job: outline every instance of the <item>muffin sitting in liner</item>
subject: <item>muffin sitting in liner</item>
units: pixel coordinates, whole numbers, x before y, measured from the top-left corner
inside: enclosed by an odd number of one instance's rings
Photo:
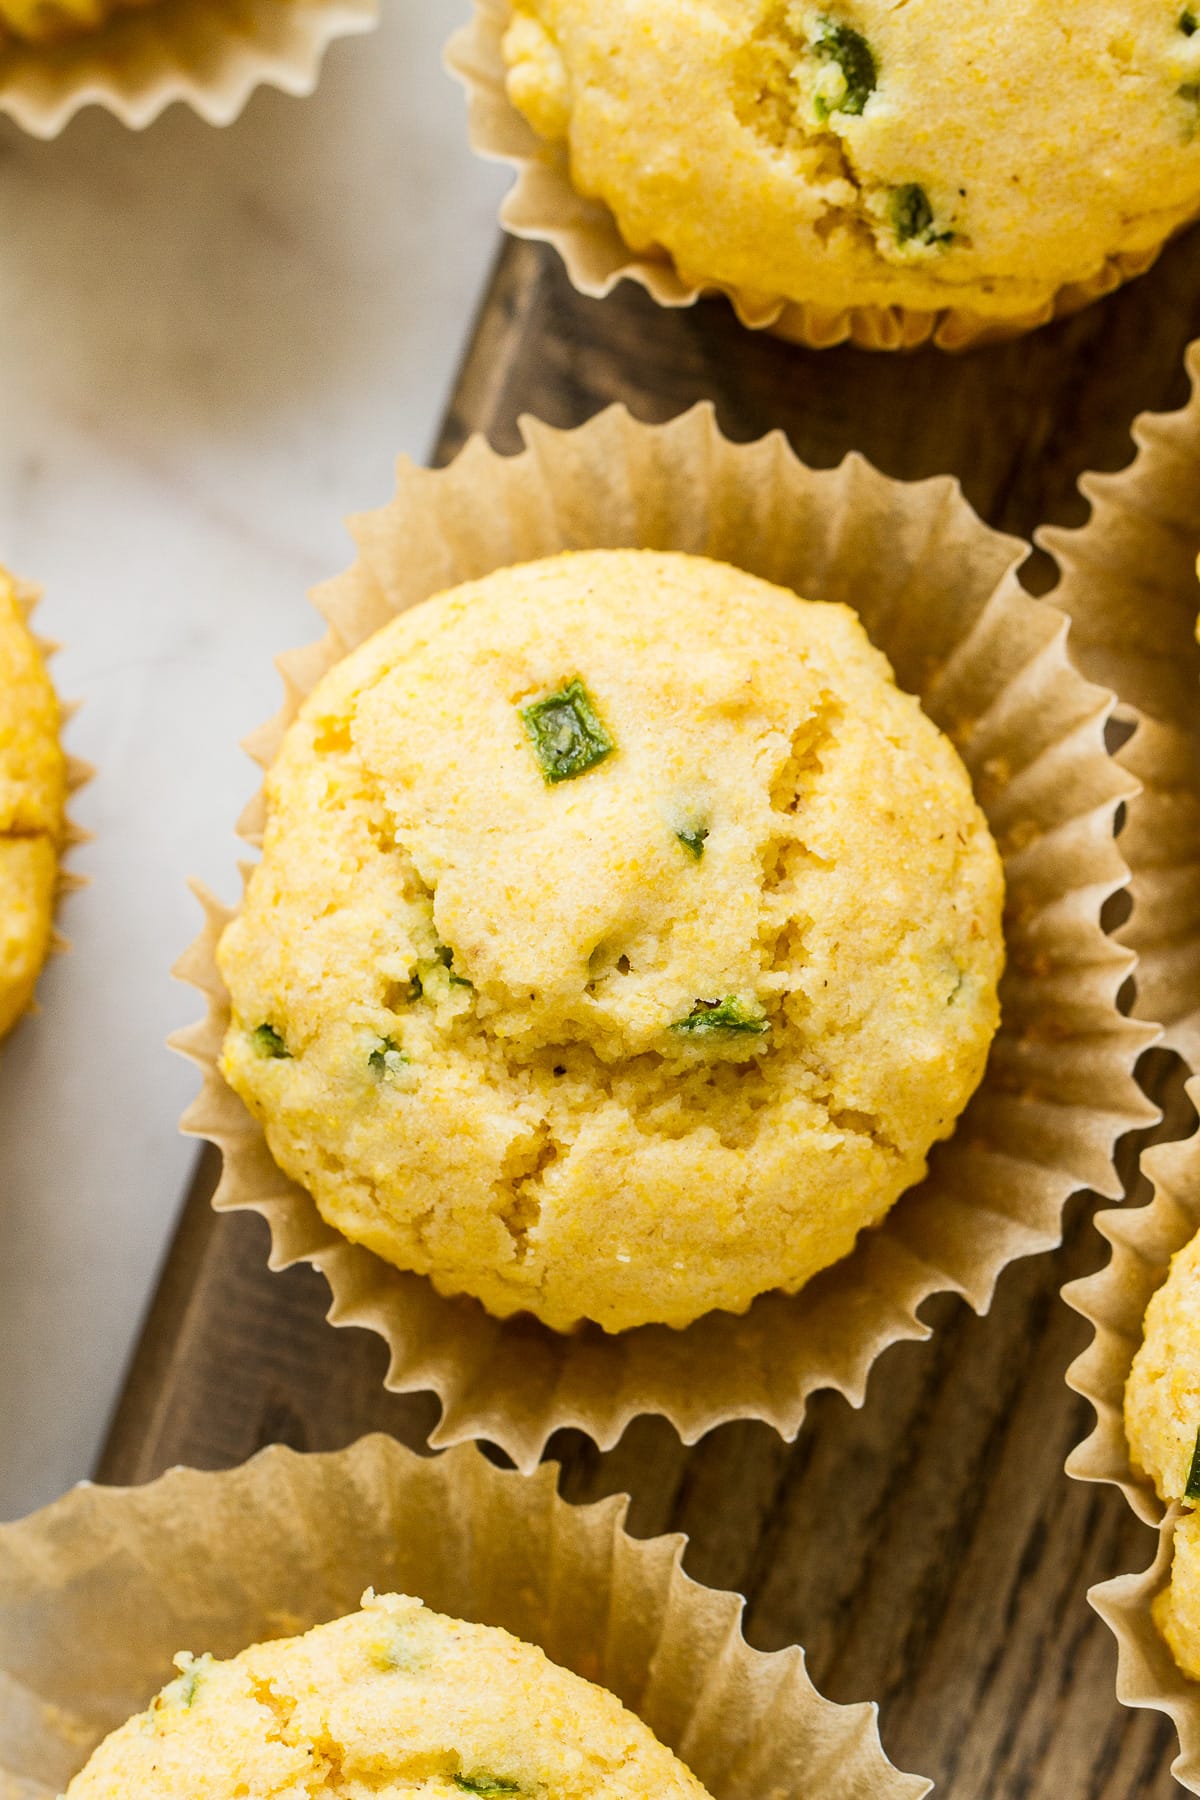
[[[593,551],[501,571],[412,607],[334,667],[305,702],[268,777],[265,852],[218,953],[233,1008],[221,1066],[263,1125],[273,1154],[339,1231],[448,1292],[473,1294],[500,1317],[525,1309],[560,1331],[591,1319],[612,1332],[652,1320],[682,1327],[713,1307],[741,1311],[765,1289],[794,1290],[839,1257],[924,1173],[931,1144],[948,1134],[981,1077],[998,1016],[1003,878],[999,857],[956,751],[905,693],[849,608],[805,601],[728,566],[675,554]]]
[[[551,1663],[542,1652],[497,1628],[463,1623],[425,1610],[419,1599],[366,1595],[363,1610],[292,1639],[255,1645],[229,1662],[180,1656],[181,1673],[140,1713],[104,1740],[68,1787],[66,1800],[171,1800],[231,1800],[248,1794],[423,1796],[428,1800],[459,1800],[462,1794],[496,1800],[543,1795],[575,1800],[706,1800],[700,1782],[612,1694]]]
[[[26,624],[12,578],[0,568],[0,1036],[9,1030],[32,1003],[35,984],[50,946],[67,789],[67,764],[59,741],[60,707],[37,644]]]
[[[1041,1],[876,0],[515,0],[504,44],[509,98],[543,140],[565,147],[575,189],[606,204],[633,252],[667,251],[685,283],[725,286],[756,308],[772,298],[825,308],[959,309],[980,319],[1028,326],[1050,315],[1064,294],[1077,303],[1147,264],[1157,247],[1200,210],[1200,9],[1163,0],[1126,0],[1119,6],[1055,8]]]
[[[1175,1527],[1172,1578],[1154,1604],[1155,1620],[1178,1665],[1187,1675],[1200,1680],[1200,1512],[1190,1509],[1200,1507],[1200,1233],[1173,1257],[1167,1280],[1152,1297],[1145,1316],[1143,1342],[1134,1359],[1125,1394],[1126,1433],[1134,1466],[1150,1478],[1162,1500],[1182,1503],[1185,1509]]]

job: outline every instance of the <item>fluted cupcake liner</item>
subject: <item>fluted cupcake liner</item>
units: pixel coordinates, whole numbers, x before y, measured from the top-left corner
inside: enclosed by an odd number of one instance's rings
[[[1144,1156],[1141,1169],[1153,1186],[1153,1199],[1144,1206],[1098,1213],[1096,1224],[1113,1249],[1110,1261],[1098,1273],[1067,1285],[1063,1296],[1093,1327],[1093,1340],[1068,1370],[1068,1383],[1091,1403],[1097,1419],[1091,1433],[1068,1460],[1068,1473],[1080,1480],[1119,1486],[1139,1518],[1159,1531],[1158,1550],[1152,1567],[1141,1574],[1122,1575],[1093,1589],[1088,1598],[1116,1635],[1119,1653],[1118,1698],[1129,1706],[1159,1710],[1174,1718],[1182,1747],[1172,1773],[1190,1792],[1200,1794],[1200,1685],[1180,1671],[1153,1621],[1152,1602],[1169,1580],[1178,1508],[1164,1506],[1147,1476],[1132,1467],[1123,1422],[1124,1390],[1143,1335],[1143,1318],[1151,1296],[1167,1278],[1171,1259],[1200,1229],[1200,1130],[1189,1138],[1157,1146]],[[1200,1102],[1200,1079],[1193,1078],[1186,1089],[1193,1103]]]
[[[227,1658],[254,1642],[296,1633],[356,1609],[366,1587],[409,1594],[448,1615],[504,1628],[589,1680],[609,1688],[687,1763],[716,1800],[803,1795],[805,1800],[920,1800],[932,1784],[894,1769],[881,1748],[874,1704],[834,1705],[815,1692],[799,1647],[768,1654],[749,1649],[741,1632],[742,1598],[699,1586],[682,1572],[682,1536],[635,1540],[624,1531],[625,1497],[576,1508],[557,1497],[552,1465],[528,1479],[496,1470],[472,1447],[425,1459],[380,1435],[333,1455],[301,1455],[276,1446],[230,1473],[172,1471],[144,1489],[82,1487],[21,1523],[0,1527],[0,1800],[54,1800],[103,1736],[142,1707],[173,1674],[171,1658],[180,1649]]]
[[[1200,591],[1196,570],[1200,541],[1200,341],[1190,347],[1185,360],[1193,391],[1185,408],[1170,414],[1143,414],[1134,424],[1137,458],[1117,474],[1086,475],[1079,485],[1093,506],[1089,523],[1074,531],[1047,529],[1038,538],[1060,565],[1061,581],[1050,598],[1072,618],[1071,653],[1090,678],[1118,688],[1121,718],[1135,729],[1116,757],[1139,784],[1119,841],[1132,873],[1132,913],[1117,935],[1138,954],[1136,1015],[1164,1025],[1164,1043],[1200,1071],[1200,648],[1195,640]]]
[[[1118,1197],[1114,1140],[1156,1116],[1132,1077],[1135,1060],[1156,1033],[1121,1016],[1115,1000],[1134,960],[1100,928],[1101,905],[1127,878],[1114,837],[1115,814],[1135,787],[1104,749],[1112,696],[1082,679],[1067,659],[1063,616],[1024,593],[1015,575],[1026,546],[985,528],[948,478],[906,485],[885,478],[855,455],[830,472],[805,469],[779,434],[739,447],[723,438],[707,405],[664,426],[644,426],[616,406],[573,432],[524,421],[525,452],[505,459],[474,439],[448,469],[433,473],[401,462],[394,501],[350,522],[359,560],[313,596],[329,628],[322,642],[279,659],[287,695],[282,710],[247,746],[266,767],[305,695],[338,659],[408,605],[498,567],[574,548],[633,546],[708,554],[813,598],[846,602],[963,756],[1004,858],[1008,890],[1003,1019],[982,1084],[949,1141],[934,1147],[929,1174],[850,1255],[794,1296],[763,1294],[743,1316],[714,1312],[683,1330],[651,1325],[609,1336],[593,1326],[561,1337],[527,1316],[499,1322],[472,1299],[440,1297],[426,1278],[398,1271],[325,1225],[310,1196],[277,1169],[260,1128],[217,1070],[230,1005],[213,953],[228,911],[209,899],[206,927],[177,971],[205,994],[207,1017],[174,1040],[200,1066],[204,1085],[183,1126],[220,1146],[224,1164],[216,1208],[257,1210],[271,1225],[273,1267],[305,1260],[323,1271],[332,1289],[331,1321],[378,1330],[392,1351],[387,1385],[399,1391],[435,1390],[443,1407],[434,1443],[487,1437],[528,1470],[558,1427],[577,1426],[608,1447],[638,1413],[663,1413],[688,1442],[730,1418],[760,1417],[791,1438],[815,1389],[834,1387],[859,1405],[873,1359],[892,1342],[929,1335],[917,1311],[931,1293],[954,1290],[982,1312],[1006,1263],[1059,1242],[1064,1201],[1081,1187]],[[258,843],[264,815],[261,797],[242,820],[243,836]]]
[[[896,306],[827,307],[745,292],[716,281],[696,285],[683,277],[662,248],[639,253],[624,241],[612,212],[603,202],[580,195],[572,185],[566,147],[542,140],[507,98],[502,40],[513,15],[512,0],[474,0],[474,16],[449,42],[446,64],[467,90],[471,144],[481,156],[512,165],[516,179],[501,208],[501,224],[513,235],[551,244],[560,255],[572,284],[587,297],[605,297],[623,278],[639,283],[662,307],[691,307],[703,294],[724,293],[743,325],[818,349],[848,342],[873,350],[910,350],[929,343],[954,351],[1013,338],[1080,309],[1152,267],[1163,246],[1111,255],[1090,279],[1066,285],[1044,305],[1022,314],[996,319],[954,305],[932,311]]]
[[[303,96],[314,90],[324,53],[333,40],[372,29],[378,14],[378,0],[154,0],[118,11],[101,26],[60,43],[45,46],[7,38],[0,43],[0,111],[36,138],[54,138],[82,106],[100,105],[133,129],[145,128],[173,101],[184,101],[209,123],[226,126],[241,113],[253,89],[265,85]]]

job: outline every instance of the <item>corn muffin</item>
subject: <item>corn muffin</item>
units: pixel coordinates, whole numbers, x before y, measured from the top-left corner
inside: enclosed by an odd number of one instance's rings
[[[1174,1256],[1166,1283],[1154,1293],[1146,1313],[1142,1343],[1134,1359],[1125,1392],[1126,1431],[1133,1465],[1151,1479],[1161,1499],[1190,1507],[1200,1502],[1200,1234]],[[1155,1618],[1181,1669],[1200,1680],[1200,1517],[1188,1511],[1176,1528],[1172,1580],[1155,1605]]]
[[[612,1694],[551,1663],[541,1651],[496,1628],[464,1623],[426,1610],[418,1599],[367,1594],[361,1612],[316,1628],[301,1637],[255,1645],[229,1662],[179,1656],[180,1673],[148,1707],[109,1736],[67,1788],[67,1800],[236,1800],[236,1796],[425,1796],[427,1800],[504,1800],[547,1795],[566,1800],[706,1800],[700,1782]]]
[[[515,0],[504,47],[510,99],[542,138],[565,148],[576,190],[608,205],[627,244],[638,253],[666,250],[687,284],[724,286],[756,307],[774,298],[831,310],[893,307],[924,313],[956,308],[987,321],[1039,322],[1064,290],[1106,285],[1145,263],[1170,234],[1200,210],[1200,7],[1167,0],[1111,0],[1065,13],[1038,0],[907,0]]]
[[[274,1156],[339,1231],[450,1293],[471,1293],[498,1317],[527,1310],[560,1331],[589,1319],[612,1331],[652,1321],[682,1326],[714,1307],[740,1312],[764,1289],[794,1290],[840,1256],[923,1174],[931,1144],[948,1134],[982,1074],[999,1013],[1002,864],[956,751],[905,693],[849,608],[807,601],[725,565],[679,554],[584,552],[497,572],[406,611],[330,671],[305,702],[268,777],[265,852],[218,953],[233,1007],[221,1068],[262,1124]]]
[[[98,29],[115,12],[122,8],[148,4],[150,0],[0,0],[0,51],[7,39],[49,46]]]
[[[0,568],[0,1036],[9,1030],[32,1001],[35,984],[50,945],[66,794],[66,762],[59,742],[60,708],[37,644],[25,623],[13,579]]]

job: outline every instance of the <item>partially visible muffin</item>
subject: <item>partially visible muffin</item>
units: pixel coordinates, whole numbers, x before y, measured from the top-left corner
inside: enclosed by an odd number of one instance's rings
[[[990,322],[1037,323],[1065,296],[1102,290],[1146,262],[1168,235],[1200,211],[1200,7],[1145,0],[1064,11],[1037,0],[926,0],[910,5],[873,0],[516,0],[504,46],[510,99],[544,140],[565,147],[574,186],[610,208],[624,241],[637,253],[667,252],[688,284],[726,286],[756,308],[773,299],[809,304],[831,315],[850,308],[898,308],[924,314],[952,308]]]
[[[948,1134],[982,1075],[998,1016],[1003,880],[1000,859],[957,753],[894,679],[849,607],[809,602],[725,565],[682,555],[624,551],[575,554],[501,571],[412,608],[334,667],[306,701],[268,777],[265,852],[218,953],[233,1008],[221,1067],[263,1125],[273,1154],[339,1231],[450,1293],[471,1293],[499,1317],[525,1309],[559,1331],[590,1319],[613,1331],[652,1321],[682,1326],[714,1307],[739,1312],[767,1288],[793,1291],[838,1258],[924,1173],[931,1144]]]
[[[345,1796],[347,1800],[460,1800],[463,1794],[487,1800],[707,1800],[700,1782],[611,1693],[550,1662],[542,1652],[497,1628],[464,1623],[426,1610],[415,1598],[366,1595],[362,1611],[287,1640],[258,1644],[228,1662],[180,1656],[181,1672],[149,1706],[105,1739],[66,1791],[72,1800],[233,1800],[246,1795]]]
[[[26,623],[13,578],[0,568],[0,1036],[9,1030],[32,1001],[36,981],[50,946],[67,785],[66,761],[59,741],[60,707],[37,644]]]
[[[1150,1478],[1163,1501],[1200,1505],[1200,1233],[1174,1256],[1166,1282],[1153,1295],[1144,1318],[1143,1341],[1134,1358],[1125,1393],[1125,1425],[1133,1466]],[[1188,1674],[1200,1680],[1200,1517],[1191,1512],[1180,1519],[1176,1530],[1172,1580],[1155,1604],[1155,1618],[1179,1665]]]
[[[149,4],[151,0],[0,0],[0,52],[4,47],[6,37],[33,44],[52,45],[94,31],[103,26],[112,14],[124,8]]]

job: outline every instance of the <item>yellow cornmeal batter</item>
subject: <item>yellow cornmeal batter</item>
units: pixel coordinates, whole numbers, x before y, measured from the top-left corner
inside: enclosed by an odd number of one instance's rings
[[[265,853],[218,954],[234,1009],[221,1066],[264,1126],[274,1156],[341,1232],[450,1292],[472,1293],[500,1317],[526,1308],[558,1330],[590,1318],[611,1331],[653,1320],[681,1326],[712,1308],[741,1309],[766,1288],[795,1289],[842,1255],[923,1172],[932,1141],[947,1134],[980,1078],[996,1023],[1003,881],[1000,861],[957,754],[893,678],[848,607],[809,603],[725,565],[678,555],[597,551],[504,570],[407,611],[332,670],[305,703],[269,776]]]
[[[612,1694],[549,1662],[542,1652],[499,1629],[444,1618],[405,1596],[365,1596],[364,1611],[314,1629],[302,1637],[254,1646],[230,1662],[181,1657],[182,1672],[151,1705],[105,1740],[67,1790],[66,1800],[231,1800],[239,1796],[345,1795],[346,1800],[398,1800],[401,1795],[433,1800],[547,1800],[707,1800],[698,1780]]]
[[[0,1036],[8,1031],[32,1001],[36,980],[49,949],[66,792],[66,767],[58,736],[61,711],[36,642],[26,626],[12,578],[0,568]]]
[[[1183,1500],[1200,1436],[1200,1234],[1174,1256],[1168,1278],[1152,1297],[1145,1317],[1143,1342],[1134,1359],[1125,1394],[1125,1422],[1132,1463],[1150,1478],[1163,1501]],[[1172,1580],[1155,1605],[1155,1616],[1178,1664],[1191,1676],[1200,1680],[1200,1518],[1194,1513],[1182,1518],[1176,1530]]]
[[[574,186],[610,207],[626,242],[640,252],[661,245],[692,284],[723,283],[751,299],[780,297],[834,309],[871,305],[926,310],[956,307],[998,319],[1043,308],[1064,285],[1090,281],[1113,254],[1149,251],[1200,208],[1200,11],[1178,0],[1099,0],[1092,6],[1054,7],[1041,0],[829,0],[517,0],[505,44],[511,99],[544,138],[568,143]]]
[[[115,11],[148,4],[150,0],[0,0],[0,52],[5,47],[6,37],[36,44],[53,44],[99,29]]]

